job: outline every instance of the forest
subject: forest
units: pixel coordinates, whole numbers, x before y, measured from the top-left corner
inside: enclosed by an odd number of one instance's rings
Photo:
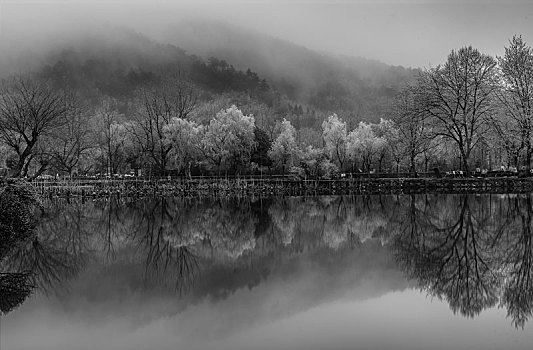
[[[317,178],[331,178],[347,172],[417,172],[461,170],[468,174],[474,171],[504,169],[529,173],[533,149],[532,137],[533,51],[519,35],[509,39],[503,57],[491,57],[470,46],[452,50],[443,64],[417,71],[414,78],[405,77],[387,86],[360,82],[358,90],[338,79],[326,80],[309,94],[292,93],[282,82],[265,78],[250,69],[240,70],[225,60],[216,58],[202,59],[172,45],[162,45],[140,39],[142,50],[133,46],[114,47],[89,56],[80,49],[64,50],[48,57],[48,61],[22,74],[10,75],[3,79],[0,95],[0,164],[12,177],[145,175],[156,176],[176,175],[185,176],[271,173],[276,174],[297,174]],[[366,106],[353,102],[359,99],[370,101]]]

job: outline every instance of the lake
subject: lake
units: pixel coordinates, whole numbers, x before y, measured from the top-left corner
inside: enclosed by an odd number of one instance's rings
[[[27,349],[218,349],[530,349],[533,343],[530,320],[533,310],[533,195],[492,195],[347,196],[232,199],[197,199],[171,198],[46,201],[39,210],[34,236],[13,246],[1,262],[4,280],[13,295],[1,301],[4,314],[0,321],[0,349]]]

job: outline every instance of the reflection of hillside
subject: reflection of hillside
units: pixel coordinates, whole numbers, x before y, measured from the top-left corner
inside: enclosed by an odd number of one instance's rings
[[[34,270],[33,282],[43,291],[64,291],[87,266],[99,266],[106,271],[116,271],[111,266],[117,266],[118,279],[129,278],[123,284],[147,289],[170,287],[169,291],[178,290],[198,299],[206,295],[228,295],[242,287],[252,287],[264,281],[277,267],[292,264],[302,257],[322,252],[317,262],[332,263],[332,273],[342,265],[339,259],[370,238],[375,230],[384,227],[387,213],[377,209],[383,208],[378,198],[351,198],[332,197],[316,199],[292,198],[281,200],[261,200],[253,203],[246,200],[217,200],[157,199],[145,201],[122,201],[114,199],[100,202],[54,201],[45,204],[35,240],[19,247],[10,261],[11,266]],[[122,274],[118,272],[127,270],[131,272]]]
[[[350,246],[356,243],[360,243],[375,236],[375,232],[386,225],[387,217],[390,213],[388,208],[383,207],[379,197],[324,197],[316,199],[284,199],[272,205],[268,210],[273,223],[273,233],[283,245],[299,246],[299,248],[324,246],[335,249],[346,245]]]
[[[32,239],[12,246],[2,264],[3,268],[13,272],[27,272],[27,286],[34,285],[46,292],[71,291],[87,295],[99,295],[99,300],[119,300],[119,294],[133,290],[142,295],[154,293],[170,296],[181,295],[180,305],[210,297],[214,300],[222,300],[243,289],[263,288],[274,281],[298,280],[309,269],[314,270],[312,298],[297,305],[310,305],[314,302],[332,297],[336,285],[342,289],[366,275],[399,268],[421,289],[446,301],[454,312],[473,317],[485,309],[497,305],[504,306],[515,326],[523,326],[533,313],[532,196],[506,196],[428,195],[424,196],[375,196],[261,199],[254,201],[239,199],[198,200],[184,199],[120,200],[116,199],[84,203],[59,201],[46,203]],[[107,289],[95,282],[103,279],[108,283]],[[398,265],[388,258],[391,250]]]

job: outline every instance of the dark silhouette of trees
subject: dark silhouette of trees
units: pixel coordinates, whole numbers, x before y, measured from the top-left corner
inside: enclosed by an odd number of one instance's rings
[[[262,129],[256,126],[254,129],[254,138],[256,146],[251,156],[251,161],[254,162],[260,166],[271,166],[272,162],[268,156],[268,152],[271,146],[272,141],[266,132]]]

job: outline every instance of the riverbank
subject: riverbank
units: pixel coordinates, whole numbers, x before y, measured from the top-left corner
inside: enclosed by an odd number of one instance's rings
[[[502,177],[500,178],[393,178],[389,179],[377,178],[344,179],[326,180],[302,180],[266,178],[262,179],[246,178],[222,179],[210,179],[120,180],[58,180],[35,182],[30,182],[36,192],[42,196],[53,197],[64,197],[77,196],[93,198],[112,196],[139,197],[172,196],[292,196],[327,195],[368,194],[406,194],[429,193],[488,193],[533,192],[533,178]]]

